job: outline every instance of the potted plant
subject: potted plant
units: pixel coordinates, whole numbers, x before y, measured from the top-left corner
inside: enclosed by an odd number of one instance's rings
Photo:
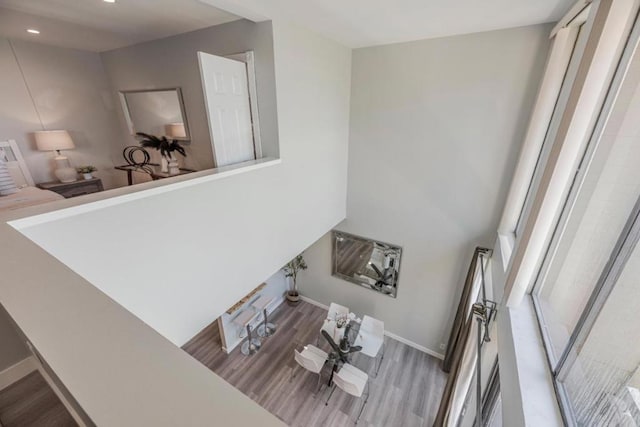
[[[159,137],[141,132],[135,134],[143,139],[139,143],[144,147],[154,148],[159,151],[162,157],[161,166],[161,172],[173,175],[179,174],[179,167],[178,162],[174,154],[176,152],[186,158],[186,151],[177,140],[168,140],[166,136]]]
[[[299,293],[297,289],[297,274],[301,271],[307,269],[307,265],[304,259],[302,254],[297,256],[283,267],[283,269],[286,278],[291,277],[292,279],[292,288],[288,290],[286,296],[287,300],[293,303],[298,303],[300,299]]]
[[[88,180],[93,178],[93,177],[92,173],[98,170],[97,169],[97,168],[91,165],[87,165],[85,166],[81,166],[76,168],[77,173],[82,174],[85,180]]]

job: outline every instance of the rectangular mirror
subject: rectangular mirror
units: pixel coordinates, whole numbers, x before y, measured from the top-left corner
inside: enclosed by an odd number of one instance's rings
[[[136,132],[141,132],[160,137],[165,136],[169,139],[184,141],[190,141],[190,134],[184,109],[184,105],[180,88],[170,88],[168,89],[136,90],[130,91],[120,91],[120,98],[125,118],[131,134],[135,136]]]
[[[333,230],[333,246],[332,275],[394,298],[397,296],[397,290],[402,247],[369,239]]]

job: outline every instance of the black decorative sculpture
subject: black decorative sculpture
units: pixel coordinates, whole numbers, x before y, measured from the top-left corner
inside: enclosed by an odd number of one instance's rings
[[[153,172],[150,162],[151,158],[149,153],[144,148],[137,146],[126,146],[123,151],[123,156],[128,165],[132,166],[149,174]],[[141,155],[143,159],[135,159]]]

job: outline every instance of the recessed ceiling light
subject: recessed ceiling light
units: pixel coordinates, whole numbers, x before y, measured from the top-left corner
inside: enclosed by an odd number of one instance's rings
[[[115,0],[103,0],[104,2],[109,3],[114,3],[117,1]]]
[[[40,31],[36,29],[27,29],[27,32],[33,34],[40,34]]]

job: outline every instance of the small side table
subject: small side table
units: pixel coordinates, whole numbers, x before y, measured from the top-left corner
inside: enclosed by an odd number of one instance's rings
[[[79,180],[71,183],[51,182],[37,184],[37,187],[45,190],[49,190],[57,193],[66,198],[70,198],[93,193],[99,192],[104,190],[101,179],[97,178],[93,178],[88,180]]]

